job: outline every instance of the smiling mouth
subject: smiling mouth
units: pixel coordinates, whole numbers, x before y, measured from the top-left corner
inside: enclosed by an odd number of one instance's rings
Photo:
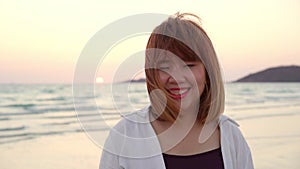
[[[182,99],[188,94],[189,90],[189,88],[172,88],[168,89],[169,92],[171,97],[175,99]]]

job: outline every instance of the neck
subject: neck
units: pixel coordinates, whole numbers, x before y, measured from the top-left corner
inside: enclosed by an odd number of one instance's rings
[[[197,122],[197,118],[199,110],[199,108],[195,106],[190,106],[189,108],[185,109],[180,109],[179,114],[178,112],[178,116],[175,122],[176,123],[180,125],[182,124],[184,125],[189,124],[193,124]]]

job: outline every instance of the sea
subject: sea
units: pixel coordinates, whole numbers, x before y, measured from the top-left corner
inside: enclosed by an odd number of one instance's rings
[[[0,149],[2,144],[6,144],[55,135],[68,134],[81,132],[85,132],[85,127],[97,132],[107,131],[124,115],[149,105],[149,101],[145,83],[122,83],[118,84],[97,84],[94,86],[81,84],[83,85],[74,89],[71,84],[0,84]],[[275,117],[293,118],[300,115],[300,83],[225,83],[226,95],[226,104],[225,114],[240,122],[250,120],[274,118]],[[300,138],[299,133],[290,133],[296,137]],[[74,93],[80,93],[80,96],[74,96]],[[276,137],[276,131],[274,137]]]
[[[8,160],[0,163],[7,163],[6,167],[10,168],[11,164],[7,161],[12,161],[16,153],[22,153],[30,151],[25,146],[34,146],[29,149],[40,149],[41,143],[49,145],[56,138],[64,138],[75,137],[75,139],[80,139],[79,135],[85,135],[91,143],[95,143],[99,147],[103,145],[109,130],[124,116],[149,105],[149,100],[145,83],[117,83],[115,84],[94,84],[96,85],[82,84],[75,85],[67,84],[0,84],[0,150],[5,152],[2,157]],[[225,83],[225,90],[226,94],[225,103],[225,110],[224,114],[230,117],[238,123],[243,134],[251,149],[256,169],[271,168],[285,168],[298,169],[300,166],[299,160],[300,156],[300,128],[299,124],[300,118],[300,83]],[[54,161],[58,165],[73,165],[72,152],[60,150],[61,153],[71,157],[65,157],[60,161],[55,160],[54,155],[48,155],[43,164],[50,167]],[[44,153],[51,154],[50,150],[47,152],[36,152],[24,160],[18,168],[23,168],[23,165],[39,165],[35,159],[39,154]],[[88,160],[86,165],[91,164],[97,166],[99,158],[94,155],[92,158],[90,152],[85,152],[85,154],[77,147],[83,154],[76,158]],[[77,168],[82,168],[83,163],[79,160],[76,164]],[[67,148],[70,142],[60,143]],[[37,140],[49,140],[44,142]],[[12,151],[12,155],[8,155],[10,151]],[[81,143],[74,142],[72,145]],[[99,154],[96,149],[96,154]]]

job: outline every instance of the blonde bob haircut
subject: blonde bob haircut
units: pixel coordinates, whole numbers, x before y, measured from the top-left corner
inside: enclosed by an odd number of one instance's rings
[[[190,13],[181,13],[183,14],[176,13],[163,22],[154,29],[149,38],[146,49],[145,65],[145,69],[147,88],[151,103],[154,112],[162,112],[154,114],[159,120],[174,122],[178,116],[179,110],[174,101],[170,96],[159,80],[158,71],[155,67],[159,58],[163,56],[162,51],[167,51],[172,53],[184,61],[200,61],[204,65],[206,73],[206,81],[204,90],[200,97],[199,110],[197,116],[197,120],[202,123],[217,120],[220,115],[224,112],[224,102],[225,98],[224,87],[221,70],[217,56],[211,41],[207,34],[201,26],[199,17]],[[156,89],[160,89],[160,91],[154,95],[150,93]],[[149,52],[152,49],[160,49],[153,52]]]

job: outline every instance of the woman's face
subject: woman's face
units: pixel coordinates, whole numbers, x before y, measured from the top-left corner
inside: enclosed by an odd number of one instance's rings
[[[158,61],[159,77],[160,81],[171,97],[175,100],[178,106],[181,110],[185,111],[189,111],[199,107],[200,97],[204,90],[206,81],[204,65],[199,61],[183,61],[175,55],[172,56],[167,56],[162,59]]]

